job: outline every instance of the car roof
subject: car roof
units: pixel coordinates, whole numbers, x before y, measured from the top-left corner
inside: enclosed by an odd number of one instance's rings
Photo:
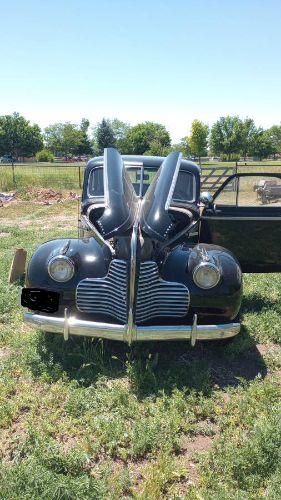
[[[141,163],[146,167],[159,168],[163,161],[164,161],[165,157],[155,156],[133,155],[121,155],[124,162]],[[201,171],[199,166],[195,163],[189,160],[182,159],[181,164],[181,169],[186,170],[195,174],[199,175]],[[89,173],[95,166],[102,165],[104,160],[104,156],[99,156],[93,158],[89,160],[86,167],[85,174],[89,174]]]

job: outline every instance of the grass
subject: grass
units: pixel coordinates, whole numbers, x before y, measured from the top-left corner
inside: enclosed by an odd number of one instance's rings
[[[14,174],[11,165],[0,165],[0,191],[11,191],[15,190],[19,191],[30,186],[34,186],[58,189],[70,189],[79,190],[83,181],[83,177],[85,165],[84,163],[75,163],[71,164],[59,163],[26,163],[22,164],[15,164],[14,169]],[[253,162],[255,168],[239,166],[237,172],[262,172],[281,173],[281,166],[280,162],[266,160],[261,162]],[[211,162],[203,165],[203,172],[208,175],[213,167],[228,167],[230,170],[228,175],[234,173],[235,162],[221,162],[217,164]],[[216,170],[213,175],[221,176],[221,170]],[[79,168],[80,170],[80,182],[79,179]],[[132,172],[130,177],[134,177]],[[210,180],[216,181],[216,178]]]
[[[45,335],[24,325],[18,305],[19,286],[7,286],[7,277],[13,250],[21,246],[27,248],[29,257],[38,244],[52,238],[75,235],[77,206],[74,202],[44,206],[24,202],[0,209],[0,401],[0,500],[45,499],[118,499],[122,498],[145,499],[239,499],[280,498],[281,460],[280,410],[281,334],[281,280],[279,275],[246,275],[243,308],[243,330],[231,344],[220,342],[199,343],[194,349],[184,342],[138,344],[131,349],[118,342],[73,338],[65,343],[59,335]]]
[[[14,172],[11,165],[0,165],[0,190],[7,191],[19,190],[31,186],[46,187],[56,189],[80,189],[83,178],[85,163],[73,163],[69,164],[49,163],[25,163],[23,164],[14,164]],[[79,168],[81,179],[79,183]]]

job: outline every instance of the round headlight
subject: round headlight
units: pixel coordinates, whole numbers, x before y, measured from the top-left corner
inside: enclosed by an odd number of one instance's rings
[[[214,264],[205,262],[198,265],[195,269],[193,273],[193,280],[197,286],[203,289],[209,289],[215,287],[218,283],[220,279],[221,275],[219,270]]]
[[[56,256],[51,259],[48,264],[48,270],[50,277],[54,280],[58,282],[67,282],[73,277],[74,273],[74,265],[72,261],[67,257],[62,255],[60,256]]]

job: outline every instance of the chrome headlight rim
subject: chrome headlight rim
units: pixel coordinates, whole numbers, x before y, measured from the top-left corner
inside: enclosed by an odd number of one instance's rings
[[[221,280],[221,272],[217,265],[214,264],[210,262],[202,262],[197,265],[193,271],[193,280],[196,285],[200,288],[205,290],[209,290],[217,286]],[[207,268],[211,268],[215,271],[217,275],[217,279],[215,283],[210,286],[205,286],[199,283],[196,278],[196,275],[199,270],[200,269],[204,267]]]
[[[49,275],[52,280],[58,283],[65,283],[69,281],[73,278],[75,270],[75,267],[73,262],[69,257],[62,255],[57,255],[53,257],[48,261],[48,267],[47,265],[48,273]],[[52,275],[51,270],[51,265],[56,261],[61,261],[65,262],[70,266],[71,270],[70,276],[65,279],[57,279]]]

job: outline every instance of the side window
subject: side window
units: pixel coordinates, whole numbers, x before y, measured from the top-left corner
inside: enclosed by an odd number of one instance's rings
[[[237,195],[238,179],[236,178],[231,180],[230,180],[219,194],[215,199],[214,202],[216,205],[225,206],[236,206],[237,202]]]
[[[91,171],[89,179],[88,190],[90,196],[99,197],[103,197],[104,195],[103,171],[103,170],[102,166],[98,168],[95,168]]]
[[[214,202],[216,206],[238,206],[242,207],[253,206],[259,207],[262,206],[281,207],[281,178],[270,176],[261,173],[260,176],[243,176],[235,178],[229,181],[223,189],[215,199]]]
[[[173,202],[191,202],[195,200],[195,179],[194,175],[188,172],[181,170],[183,171],[179,171],[178,179],[177,180],[173,195]]]
[[[238,206],[274,206],[281,207],[281,179],[276,177],[264,176],[262,173],[260,176],[246,177],[241,177],[239,181]]]

